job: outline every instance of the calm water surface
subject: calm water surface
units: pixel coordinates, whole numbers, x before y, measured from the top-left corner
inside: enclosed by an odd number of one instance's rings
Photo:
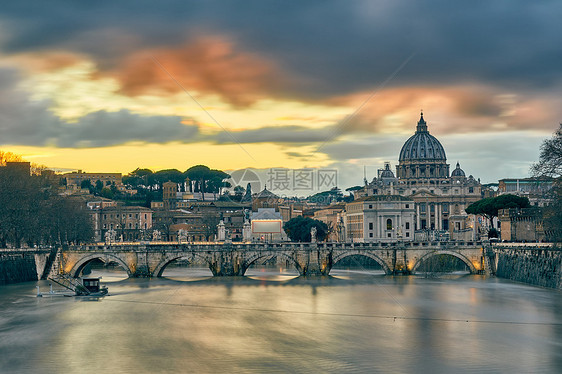
[[[334,270],[330,278],[302,279],[289,272],[255,268],[250,269],[246,278],[210,278],[208,270],[175,268],[166,272],[167,279],[121,279],[110,273],[103,274],[111,295],[101,299],[54,297],[35,298],[36,284],[48,291],[48,282],[34,282],[0,287],[0,373],[209,373],[213,372],[290,373],[562,373],[562,292],[523,285],[495,278],[465,275],[452,275],[436,278],[383,276],[375,272]]]

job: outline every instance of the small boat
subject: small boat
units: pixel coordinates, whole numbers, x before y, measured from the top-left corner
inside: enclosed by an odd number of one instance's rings
[[[108,288],[105,286],[101,286],[100,281],[101,277],[97,278],[83,278],[82,286],[88,291],[84,293],[84,289],[81,289],[81,294],[79,294],[77,289],[77,296],[104,296],[108,294]]]
[[[63,287],[69,291],[54,291],[51,283],[50,288],[48,293],[41,292],[39,286],[37,286],[37,297],[50,296],[65,296],[69,297],[76,296],[104,296],[108,294],[108,288],[100,284],[101,277],[95,278],[92,277],[79,279],[73,278],[67,275],[59,275],[59,276],[48,279]]]

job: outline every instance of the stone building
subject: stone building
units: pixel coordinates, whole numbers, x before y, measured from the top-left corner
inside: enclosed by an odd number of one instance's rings
[[[542,216],[540,208],[514,208],[510,209],[503,209],[499,211],[498,217],[501,227],[501,241],[524,241],[526,242],[545,241],[545,235],[542,223]]]
[[[396,167],[396,177],[392,171],[388,162],[383,169],[379,170],[378,175],[371,182],[366,184],[363,189],[356,192],[355,197],[386,195],[398,195],[410,198],[414,201],[415,213],[414,230],[425,233],[427,239],[439,237],[448,237],[452,239],[465,239],[474,235],[474,231],[465,208],[482,197],[481,193],[482,187],[479,181],[471,175],[467,177],[457,161],[455,169],[450,173],[450,169],[443,146],[434,136],[430,134],[422,113],[416,127],[416,132],[404,144],[399,155],[399,163]]]
[[[67,173],[61,176],[66,179],[67,185],[70,188],[80,188],[82,181],[89,180],[93,186],[98,180],[102,182],[104,186],[111,184],[114,184],[118,186],[122,184],[122,177],[121,173],[89,173],[78,170],[77,172],[73,172]]]
[[[176,209],[176,204],[178,188],[178,184],[174,182],[168,181],[162,184],[163,202],[163,207],[165,210]]]
[[[499,180],[498,189],[498,194],[511,194],[528,198],[532,206],[544,207],[550,204],[551,200],[548,196],[554,185],[554,178],[541,177],[543,178],[533,178],[511,179],[508,178]]]
[[[346,237],[348,241],[357,242],[387,242],[400,240],[411,241],[414,239],[414,201],[407,197],[396,195],[378,195],[359,198],[352,202],[346,204]]]
[[[252,211],[256,211],[260,208],[275,208],[277,211],[279,204],[283,201],[280,197],[270,191],[265,186],[264,190],[260,191],[252,196]]]
[[[102,208],[94,208],[91,214],[94,215],[95,235],[95,240],[100,241],[105,241],[105,234],[109,231],[115,232],[115,240],[121,241],[137,241],[142,240],[149,235],[152,228],[152,210],[141,206],[124,206],[115,205]]]
[[[7,161],[4,167],[4,170],[14,176],[19,177],[29,177],[31,174],[31,166],[30,162],[18,161]]]
[[[283,228],[284,223],[280,213],[275,211],[275,208],[258,208],[258,210],[251,213],[251,226],[252,240],[271,242],[272,241],[279,241],[288,240]]]

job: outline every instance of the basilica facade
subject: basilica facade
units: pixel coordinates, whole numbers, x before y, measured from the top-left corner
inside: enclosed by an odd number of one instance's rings
[[[447,162],[445,150],[437,138],[430,134],[422,113],[418,122],[415,133],[404,143],[399,155],[399,162],[396,168],[396,176],[392,171],[389,163],[385,163],[384,168],[379,170],[377,176],[370,182],[365,181],[363,189],[356,192],[355,197],[360,199],[365,197],[381,195],[396,195],[410,198],[414,203],[414,228],[416,239],[423,240],[447,239],[460,240],[473,240],[477,234],[478,223],[465,212],[465,208],[472,203],[482,198],[482,187],[480,181],[475,179],[471,174],[467,177],[457,161],[455,168],[450,173],[450,166]]]

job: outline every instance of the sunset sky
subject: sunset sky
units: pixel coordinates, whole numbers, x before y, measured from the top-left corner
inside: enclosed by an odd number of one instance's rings
[[[129,172],[138,167],[183,170],[198,163],[225,170],[278,167],[338,169],[341,188],[362,184],[364,165],[370,180],[386,160],[396,165],[401,145],[413,134],[422,108],[430,131],[443,145],[452,169],[458,160],[465,171],[486,183],[505,177],[527,177],[530,164],[538,159],[540,142],[551,136],[562,120],[562,1],[549,1],[374,1],[272,1],[33,1],[4,1],[0,6],[0,149],[22,154],[27,160],[61,170],[80,169],[91,172]]]

